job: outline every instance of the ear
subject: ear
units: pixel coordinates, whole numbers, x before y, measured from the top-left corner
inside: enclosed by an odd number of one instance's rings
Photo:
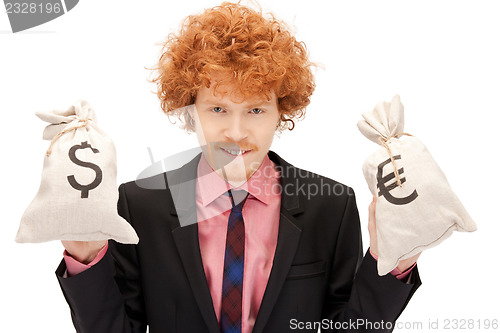
[[[276,129],[277,130],[281,124],[284,119],[284,117],[282,112],[279,108],[279,115],[277,120]]]
[[[191,104],[191,105],[185,107],[185,115],[186,125],[189,130],[195,132],[195,120],[197,117],[195,104]]]
[[[197,99],[198,92],[196,91],[191,93],[190,105],[188,105],[185,107],[190,117],[194,120],[196,116],[196,108],[195,106]]]
[[[195,115],[194,112],[195,114],[195,106],[196,105],[192,104],[188,106],[186,106],[186,108],[187,116],[193,119],[194,119]]]

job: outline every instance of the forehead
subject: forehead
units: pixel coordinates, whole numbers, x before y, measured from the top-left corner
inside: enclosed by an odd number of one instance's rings
[[[271,104],[276,103],[276,95],[273,90],[264,91],[260,94],[245,95],[244,91],[236,81],[220,81],[212,80],[209,88],[202,86],[197,93],[196,100],[199,102],[209,103],[225,101],[240,104]]]

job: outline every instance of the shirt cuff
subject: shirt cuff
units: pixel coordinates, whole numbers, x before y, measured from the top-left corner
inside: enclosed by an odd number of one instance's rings
[[[393,269],[390,273],[398,279],[401,280],[405,279],[411,272],[416,265],[416,261],[412,266],[403,272],[400,271],[397,267]],[[378,257],[374,254],[372,252],[370,248],[370,253],[372,257],[376,260],[378,260]]]
[[[67,276],[70,277],[78,274],[88,269],[97,263],[103,258],[107,251],[108,247],[108,241],[106,244],[98,253],[94,260],[88,264],[84,264],[80,262],[75,259],[64,249],[63,256],[66,264],[67,270]]]

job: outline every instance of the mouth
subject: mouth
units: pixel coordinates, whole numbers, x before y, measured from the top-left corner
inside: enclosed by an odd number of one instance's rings
[[[242,149],[238,148],[236,149],[232,149],[228,148],[220,147],[221,150],[226,153],[232,156],[237,157],[235,156],[245,155],[251,152],[253,150],[249,149]]]

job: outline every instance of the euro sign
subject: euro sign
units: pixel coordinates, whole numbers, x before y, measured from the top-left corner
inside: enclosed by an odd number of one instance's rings
[[[379,164],[378,168],[377,177],[377,188],[379,189],[378,196],[382,196],[389,202],[396,205],[404,205],[409,203],[416,199],[419,195],[415,189],[410,195],[402,198],[398,198],[391,195],[390,191],[397,187],[398,185],[396,181],[387,186],[384,184],[395,178],[394,172],[392,172],[386,176],[383,176],[383,167],[392,162],[390,158],[385,161]],[[400,160],[402,155],[393,156],[393,160]],[[401,184],[406,183],[406,177],[400,178]],[[404,168],[398,169],[399,175],[403,174]]]
[[[74,175],[67,176],[68,181],[71,186],[75,189],[81,191],[81,198],[88,198],[90,190],[95,189],[102,181],[102,171],[99,166],[95,164],[79,160],[75,155],[77,150],[80,149],[90,148],[93,153],[99,153],[99,150],[94,148],[86,141],[81,143],[81,145],[75,145],[71,147],[68,153],[70,160],[74,163],[80,166],[90,168],[96,173],[95,179],[87,185],[82,185],[76,181]]]

